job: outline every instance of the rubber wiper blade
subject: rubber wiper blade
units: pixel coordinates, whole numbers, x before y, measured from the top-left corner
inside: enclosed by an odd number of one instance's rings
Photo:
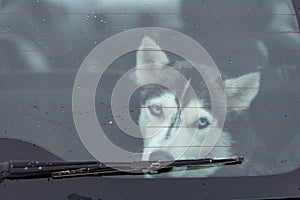
[[[59,161],[55,162],[25,161],[11,161],[0,163],[0,175],[2,179],[24,179],[47,178],[51,178],[55,179],[60,178],[79,177],[86,176],[105,176],[128,175],[143,175],[149,173],[164,173],[171,169],[183,167],[213,167],[225,165],[232,165],[241,164],[244,160],[242,156],[233,156],[235,157],[221,158],[209,158],[190,160],[162,161],[145,161],[123,162],[109,162],[105,164],[103,163],[94,161],[90,162],[67,162]]]

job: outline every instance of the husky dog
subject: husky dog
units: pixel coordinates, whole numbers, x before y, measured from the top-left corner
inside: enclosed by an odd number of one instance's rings
[[[139,120],[139,124],[144,143],[142,160],[167,160],[190,159],[199,159],[199,151],[206,135],[211,131],[218,130],[218,119],[211,113],[209,97],[207,90],[199,89],[195,89],[206,85],[202,80],[196,80],[188,76],[195,76],[190,70],[183,70],[187,67],[192,67],[187,61],[170,61],[167,55],[154,40],[147,36],[143,38],[136,55],[137,63],[135,73],[135,80],[143,89],[141,93],[141,106]],[[241,131],[239,135],[232,135],[226,130],[222,130],[222,133],[215,146],[206,157],[210,158],[234,156],[235,154],[245,156],[245,164],[238,166],[214,167],[191,170],[187,168],[182,168],[178,170],[168,172],[166,176],[176,177],[180,176],[189,177],[209,176],[220,175],[224,176],[229,175],[251,175],[260,173],[248,168],[247,164],[255,156],[250,151],[231,148],[234,144],[253,143],[259,142],[252,136]],[[243,114],[243,110],[250,106],[251,102],[257,95],[259,91],[260,81],[260,72],[254,72],[231,79],[225,79],[224,85],[226,89],[227,103],[228,109],[227,118],[232,114],[234,119],[238,119]],[[155,76],[156,80],[170,81],[171,79],[160,74],[160,70],[165,67],[172,67],[178,70],[188,78],[187,85],[191,85],[195,90],[197,98],[189,99],[189,95],[186,95],[183,107],[180,108],[179,102],[174,93],[161,85],[155,84],[151,84],[145,85],[150,76]],[[149,64],[154,63],[159,65],[153,65],[158,69],[152,70],[140,70]],[[190,146],[183,151],[181,149],[191,140]],[[190,134],[196,131],[195,138]],[[233,119],[226,119],[227,122]],[[147,51],[150,47],[152,51]]]

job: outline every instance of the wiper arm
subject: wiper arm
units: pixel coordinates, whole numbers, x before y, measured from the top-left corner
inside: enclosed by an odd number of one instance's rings
[[[53,162],[11,161],[0,163],[0,179],[24,179],[47,178],[51,178],[55,179],[62,178],[86,176],[103,176],[126,175],[140,175],[148,173],[164,173],[172,169],[182,167],[212,167],[226,165],[232,165],[241,164],[245,160],[240,156],[233,156],[235,157],[221,158],[210,158],[191,160],[163,161],[145,161],[123,162],[113,162],[104,164],[100,162],[61,162],[63,161]]]

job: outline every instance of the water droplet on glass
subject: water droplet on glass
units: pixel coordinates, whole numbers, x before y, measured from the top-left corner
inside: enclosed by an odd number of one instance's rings
[[[91,16],[87,15],[84,20],[85,21],[89,20],[89,17]]]

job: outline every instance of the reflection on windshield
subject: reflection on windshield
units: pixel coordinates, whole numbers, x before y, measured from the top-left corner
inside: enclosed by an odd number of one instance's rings
[[[131,160],[173,160],[202,158],[201,149],[210,148],[204,145],[206,136],[219,131],[221,135],[207,157],[216,157],[245,156],[244,165],[196,170],[184,169],[179,172],[173,171],[164,176],[179,177],[228,176],[275,174],[288,172],[297,168],[299,146],[298,141],[299,119],[297,111],[300,107],[298,62],[299,30],[292,1],[244,0],[230,0],[224,5],[221,0],[202,1],[196,0],[179,0],[147,1],[127,0],[122,3],[107,0],[83,2],[75,0],[13,1],[1,1],[0,51],[1,103],[0,137],[20,139],[39,145],[67,161],[97,160],[82,142],[73,118],[72,101],[72,92],[77,72],[89,53],[105,40],[120,32],[143,27],[160,27],[178,31],[192,38],[202,46],[213,60],[222,77],[227,106],[225,123],[221,127],[220,120],[213,111],[211,95],[206,79],[216,83],[212,90],[222,92],[216,81],[197,73],[195,66],[177,53],[164,51],[164,34],[145,34],[136,45],[139,49],[120,56],[107,68],[99,81],[95,98],[95,109],[86,108],[86,112],[94,112],[101,127],[112,144],[126,151],[139,154],[139,158],[127,158]],[[113,89],[119,80],[132,69],[132,83],[138,88],[130,98],[129,105],[119,105],[120,113],[129,112],[130,117],[138,127],[138,137],[134,137],[126,132],[132,133],[133,129],[122,115],[113,115],[111,101]],[[163,72],[170,68],[176,70],[185,78],[187,82],[180,82],[176,77]],[[175,37],[176,46],[183,49],[184,43]],[[177,88],[174,92],[160,83],[167,83]],[[95,147],[100,152],[107,148],[100,144]],[[88,89],[81,86],[75,86],[80,90]],[[206,66],[206,73],[209,73],[210,66]],[[116,89],[125,91],[125,86]],[[99,62],[103,59],[99,53]],[[124,47],[120,42],[120,49]]]

